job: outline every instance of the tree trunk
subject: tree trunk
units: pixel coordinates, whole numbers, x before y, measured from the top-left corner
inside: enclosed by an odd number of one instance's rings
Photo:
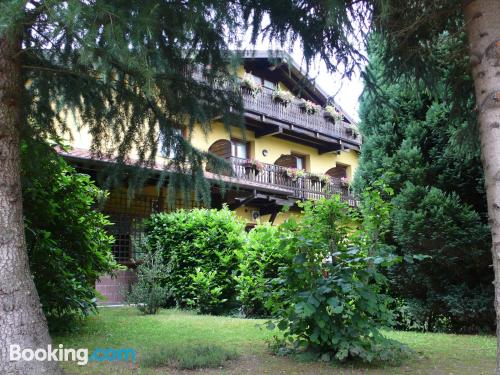
[[[482,160],[485,177],[489,220],[492,236],[492,249],[493,265],[495,276],[494,284],[495,290],[495,302],[497,329],[497,365],[496,374],[500,375],[500,221],[500,0],[470,0],[465,3],[464,10],[472,69],[478,113]]]
[[[0,37],[0,234],[0,374],[20,374],[24,375],[47,374],[62,374],[57,362],[51,361],[10,361],[10,345],[19,344],[21,349],[28,348],[46,348],[51,342],[46,321],[29,268],[25,241],[22,208],[22,199],[20,179],[20,154],[19,149],[23,84],[20,65],[18,59],[21,43],[5,37]]]

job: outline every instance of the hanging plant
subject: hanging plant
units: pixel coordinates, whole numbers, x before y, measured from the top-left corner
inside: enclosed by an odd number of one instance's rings
[[[241,87],[245,89],[254,97],[256,97],[262,90],[262,85],[256,82],[254,78],[251,74],[247,73],[245,73],[241,79]]]
[[[284,172],[285,177],[286,177],[293,181],[297,181],[299,178],[303,178],[306,174],[306,172],[302,169],[290,168],[286,168]]]
[[[305,99],[301,99],[299,105],[305,113],[309,115],[313,115],[319,112],[321,108],[318,104],[316,104],[313,102]]]
[[[277,102],[284,104],[285,106],[291,103],[294,98],[294,95],[288,91],[284,90],[282,90],[278,88],[279,89],[274,90],[272,94],[272,99]]]
[[[346,131],[347,134],[356,138],[359,136],[359,130],[353,125],[351,124],[347,126]]]
[[[254,159],[246,159],[241,165],[246,169],[244,170],[248,173],[252,171],[253,171],[257,174],[263,170],[264,168],[264,164]]]
[[[333,106],[327,106],[326,105],[324,114],[326,118],[332,119],[335,122],[341,122],[343,118],[343,115]]]
[[[341,177],[340,180],[341,186],[347,188],[350,186],[350,179],[347,177]]]
[[[331,180],[330,176],[326,175],[327,174],[310,173],[309,176],[310,178],[313,183],[316,183],[320,182],[322,186],[323,186],[329,183]]]

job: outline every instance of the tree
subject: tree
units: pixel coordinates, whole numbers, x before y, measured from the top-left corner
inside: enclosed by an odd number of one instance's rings
[[[410,261],[395,266],[390,275],[393,296],[407,300],[408,314],[403,317],[413,325],[431,330],[442,329],[440,316],[446,317],[447,329],[462,332],[473,332],[492,329],[494,322],[493,295],[489,229],[487,222],[483,174],[480,164],[479,140],[475,126],[469,126],[468,122],[475,122],[472,79],[463,82],[470,88],[465,111],[455,115],[447,98],[450,94],[446,82],[458,72],[465,76],[468,68],[466,57],[449,62],[445,57],[465,43],[465,34],[451,35],[444,33],[433,48],[433,65],[441,71],[440,79],[435,83],[435,93],[420,89],[417,78],[410,76],[401,76],[397,82],[387,83],[384,63],[379,59],[384,52],[384,43],[374,38],[370,46],[370,61],[367,68],[378,87],[377,93],[366,91],[360,101],[360,129],[364,136],[363,151],[355,182],[356,190],[361,191],[379,179],[383,179],[396,193],[391,198],[393,205],[391,244],[396,245],[397,251]],[[414,263],[411,256],[423,253],[431,257]]]
[[[111,274],[119,267],[113,257],[111,250],[114,238],[106,232],[106,228],[112,225],[105,215],[95,209],[107,195],[92,182],[89,175],[79,173],[62,158],[44,141],[28,138],[21,146],[23,207],[29,264],[45,315],[52,330],[68,330],[75,327],[77,319],[97,311],[95,283],[102,274]]]
[[[3,296],[0,303],[0,339],[2,356],[6,356],[9,343],[18,343],[27,347],[45,346],[50,341],[27,265],[19,174],[19,133],[29,117],[43,126],[48,135],[64,129],[63,108],[76,110],[94,135],[94,150],[115,151],[122,161],[133,147],[139,150],[143,165],[151,162],[158,147],[156,129],[163,133],[165,150],[175,148],[178,154],[169,174],[169,185],[193,185],[199,198],[207,198],[207,182],[202,180],[201,166],[210,156],[196,150],[174,132],[176,127],[190,127],[198,121],[208,129],[211,118],[220,117],[227,125],[240,123],[241,101],[237,93],[222,88],[221,79],[232,79],[228,67],[228,45],[237,45],[242,31],[249,28],[254,43],[263,35],[283,44],[300,40],[307,63],[318,55],[331,71],[342,69],[350,75],[363,58],[359,43],[365,39],[370,28],[378,30],[393,48],[390,57],[396,73],[429,66],[422,65],[426,44],[446,28],[457,29],[461,18],[467,26],[471,60],[476,64],[472,70],[478,103],[481,143],[493,240],[494,267],[496,274],[500,265],[499,248],[500,225],[499,192],[500,155],[494,154],[500,143],[498,121],[500,76],[496,75],[500,18],[497,0],[464,1],[460,8],[453,0],[432,1],[333,0],[329,2],[254,0],[238,2],[193,0],[171,2],[148,0],[139,2],[105,1],[7,0],[0,3],[0,162],[0,290]],[[53,362],[11,362],[1,361],[1,372],[58,373]],[[204,65],[208,84],[195,81],[187,72],[196,63]],[[496,298],[500,303],[500,280],[496,277],[499,291]],[[115,148],[105,150],[109,140]]]

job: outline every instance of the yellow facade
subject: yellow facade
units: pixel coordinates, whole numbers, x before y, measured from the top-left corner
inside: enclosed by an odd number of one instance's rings
[[[335,167],[338,163],[347,166],[348,177],[352,178],[359,163],[359,157],[357,153],[352,150],[328,153],[320,154],[316,148],[281,139],[274,136],[267,136],[256,138],[254,132],[249,130],[244,131],[237,127],[232,127],[229,132],[227,131],[222,123],[215,123],[206,137],[200,127],[195,127],[191,136],[191,141],[194,146],[201,150],[207,151],[210,146],[216,141],[220,139],[230,140],[232,138],[240,139],[250,142],[250,157],[255,159],[264,163],[273,164],[281,155],[285,155],[293,153],[306,156],[306,171],[316,173],[325,173],[331,168]],[[262,155],[263,149],[268,151],[267,156]]]
[[[187,135],[194,147],[207,152],[209,147],[215,142],[222,139],[226,140],[239,139],[249,143],[249,157],[264,163],[273,164],[280,156],[293,154],[304,156],[306,164],[305,169],[309,172],[320,174],[324,174],[329,170],[339,165],[346,167],[347,176],[352,179],[359,162],[358,153],[353,150],[338,151],[320,154],[316,148],[297,143],[270,135],[257,138],[252,130],[243,130],[235,126],[228,130],[221,122],[214,122],[207,134],[199,125],[194,127],[192,133]],[[70,131],[66,140],[71,146],[81,149],[90,149],[92,141],[88,132],[79,119],[79,115],[70,115],[66,117]],[[123,201],[117,201],[112,192],[108,205],[109,211],[135,210],[134,198],[123,207]],[[251,214],[257,209],[250,206],[242,206],[235,210],[236,214],[250,223],[255,222]],[[159,192],[156,188],[146,187],[144,191],[149,196],[155,196],[164,200],[164,192]],[[290,215],[297,215],[296,212],[279,213],[275,220],[277,225]],[[268,221],[270,215],[261,216],[260,221]],[[278,88],[287,89],[284,84],[278,81]],[[244,75],[244,70],[242,66],[238,71],[238,75]],[[165,159],[159,158],[160,163]]]

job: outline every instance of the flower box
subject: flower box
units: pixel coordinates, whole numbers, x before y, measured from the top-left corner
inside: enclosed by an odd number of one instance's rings
[[[309,115],[313,115],[319,112],[321,108],[319,105],[312,102],[308,100],[302,99],[299,104],[299,105],[303,112]]]
[[[278,89],[277,89],[273,91],[272,95],[272,99],[276,102],[280,103],[286,106],[291,103],[294,98],[293,93],[292,95],[289,91]]]

